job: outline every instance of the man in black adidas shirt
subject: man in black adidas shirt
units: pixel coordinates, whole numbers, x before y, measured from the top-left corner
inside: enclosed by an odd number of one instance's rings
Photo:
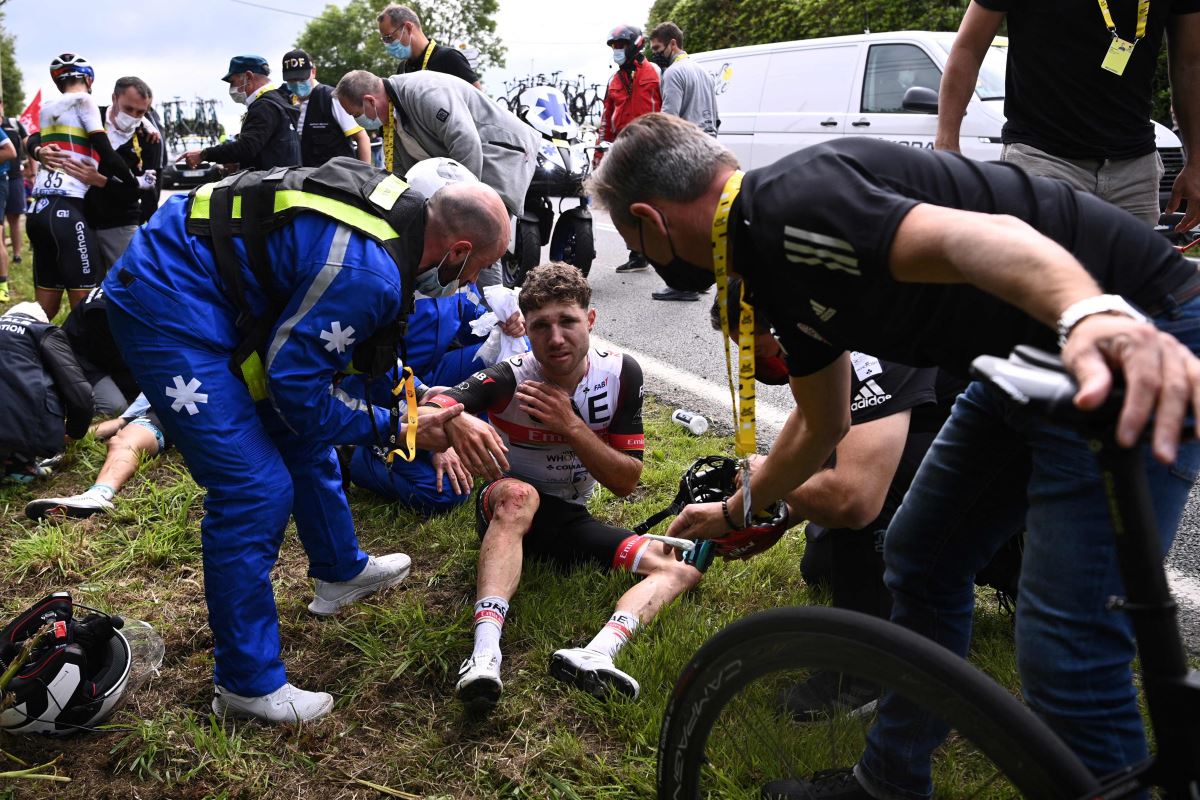
[[[645,253],[670,286],[692,291],[712,285],[714,259],[728,255],[730,268],[741,275],[757,309],[769,319],[788,352],[792,391],[802,413],[794,413],[751,483],[758,508],[778,499],[820,469],[849,426],[850,349],[916,367],[937,366],[964,377],[972,358],[985,353],[1004,355],[1020,342],[1053,350],[1056,323],[1062,334],[1064,361],[1081,386],[1076,403],[1095,408],[1109,392],[1114,367],[1129,385],[1117,439],[1132,447],[1154,413],[1148,474],[1166,552],[1200,462],[1197,444],[1178,442],[1187,407],[1200,404],[1200,299],[1200,280],[1194,267],[1136,218],[1059,182],[1027,176],[1017,167],[853,137],[812,147],[740,177],[733,154],[691,126],[659,113],[639,118],[622,132],[589,184],[627,243]],[[963,655],[969,643],[973,576],[1003,543],[997,530],[969,530],[958,524],[983,489],[1014,480],[1014,465],[1030,458],[1033,476],[1024,486],[1030,507],[1018,615],[1018,658],[1025,696],[1095,772],[1102,774],[1143,759],[1146,748],[1129,665],[1135,653],[1128,618],[1105,610],[1106,598],[1122,593],[1115,566],[1114,542],[1093,457],[1079,437],[1012,409],[977,382],[957,402],[887,532],[885,556],[894,603],[892,618]],[[928,756],[945,734],[925,727],[886,697],[866,752],[840,796],[928,797],[932,790]],[[672,523],[671,535],[718,537],[728,530],[719,504],[691,505]],[[806,797],[814,786],[768,786],[765,797]],[[733,520],[742,513],[739,494],[727,502]]]

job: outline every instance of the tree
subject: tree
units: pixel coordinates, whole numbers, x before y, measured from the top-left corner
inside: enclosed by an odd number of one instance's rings
[[[3,28],[3,14],[0,12],[0,74],[2,78],[3,98],[5,111],[8,116],[19,116],[25,107],[24,89],[22,84],[23,76],[16,62],[15,53],[16,38]]]
[[[325,83],[334,84],[349,71],[361,69],[383,76],[392,75],[396,70],[396,61],[386,53],[377,33],[377,17],[384,4],[381,0],[350,0],[343,9],[330,4],[319,16],[308,23],[298,38],[297,46],[308,52],[317,65],[318,77]],[[503,66],[505,50],[495,35],[496,24],[493,17],[498,8],[498,0],[445,0],[437,3],[409,2],[408,6],[421,18],[424,32],[431,38],[443,43],[464,40],[480,50],[479,69],[491,65]]]

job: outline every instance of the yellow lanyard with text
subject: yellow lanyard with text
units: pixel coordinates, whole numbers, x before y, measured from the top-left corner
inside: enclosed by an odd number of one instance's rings
[[[430,58],[436,46],[436,42],[434,40],[430,40],[425,53],[421,67],[421,71],[427,69]]]
[[[406,420],[407,425],[406,434],[406,451],[396,448],[389,451],[386,457],[386,463],[391,464],[397,455],[407,462],[413,461],[416,453],[416,440],[418,425],[418,411],[417,406],[414,375],[411,367],[405,366],[401,380],[392,390],[394,396],[398,397],[403,392],[405,397],[407,409]]]
[[[1118,75],[1123,75],[1137,43],[1145,37],[1149,13],[1149,0],[1139,0],[1137,24],[1133,41],[1124,40],[1118,35],[1116,26],[1111,14],[1107,0],[1098,0],[1105,24],[1112,37],[1110,45],[1101,64],[1101,68]]]
[[[736,454],[743,463],[743,513],[747,525],[751,518],[751,503],[748,457],[756,452],[755,407],[756,400],[754,344],[755,324],[753,307],[746,302],[744,286],[739,286],[738,357],[738,386],[734,385],[732,364],[728,346],[725,347],[727,374],[734,416]],[[729,266],[729,219],[732,206],[740,191],[744,173],[736,170],[725,183],[713,218],[712,229],[713,266],[717,284],[717,298],[722,330],[732,338],[732,321],[728,318]]]
[[[132,148],[137,159],[137,171],[141,172],[143,168],[143,164],[142,149],[137,134],[136,129],[131,139]]]

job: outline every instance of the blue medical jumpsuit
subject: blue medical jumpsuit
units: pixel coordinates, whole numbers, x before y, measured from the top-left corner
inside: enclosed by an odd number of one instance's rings
[[[245,384],[230,371],[230,355],[239,341],[235,308],[223,294],[209,240],[186,233],[187,197],[170,198],[133,240],[105,281],[111,328],[136,379],[184,457],[195,480],[207,490],[201,533],[206,598],[214,641],[215,683],[236,694],[261,697],[287,682],[280,652],[277,614],[270,577],[289,517],[293,517],[314,578],[333,582],[351,579],[365,567],[368,558],[358,545],[332,444],[375,445],[389,421],[389,412],[335,391],[333,377],[350,366],[354,345],[397,317],[402,303],[399,267],[380,245],[342,224],[312,212],[302,212],[268,238],[270,272],[285,304],[271,333],[264,363],[270,400],[255,403]],[[248,299],[256,316],[266,313],[267,299],[247,267],[242,268]],[[244,249],[239,238],[234,243],[244,264]]]

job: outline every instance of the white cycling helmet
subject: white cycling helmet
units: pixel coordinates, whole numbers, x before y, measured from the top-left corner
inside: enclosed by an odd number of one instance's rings
[[[93,69],[86,59],[76,54],[70,53],[63,53],[53,59],[50,65],[50,73],[55,84],[61,91],[64,81],[70,78],[85,78],[90,82],[94,80],[95,75]]]
[[[411,186],[426,197],[430,197],[444,186],[455,183],[479,183],[478,178],[459,162],[449,157],[437,157],[423,160],[414,165],[405,175],[405,181]]]

